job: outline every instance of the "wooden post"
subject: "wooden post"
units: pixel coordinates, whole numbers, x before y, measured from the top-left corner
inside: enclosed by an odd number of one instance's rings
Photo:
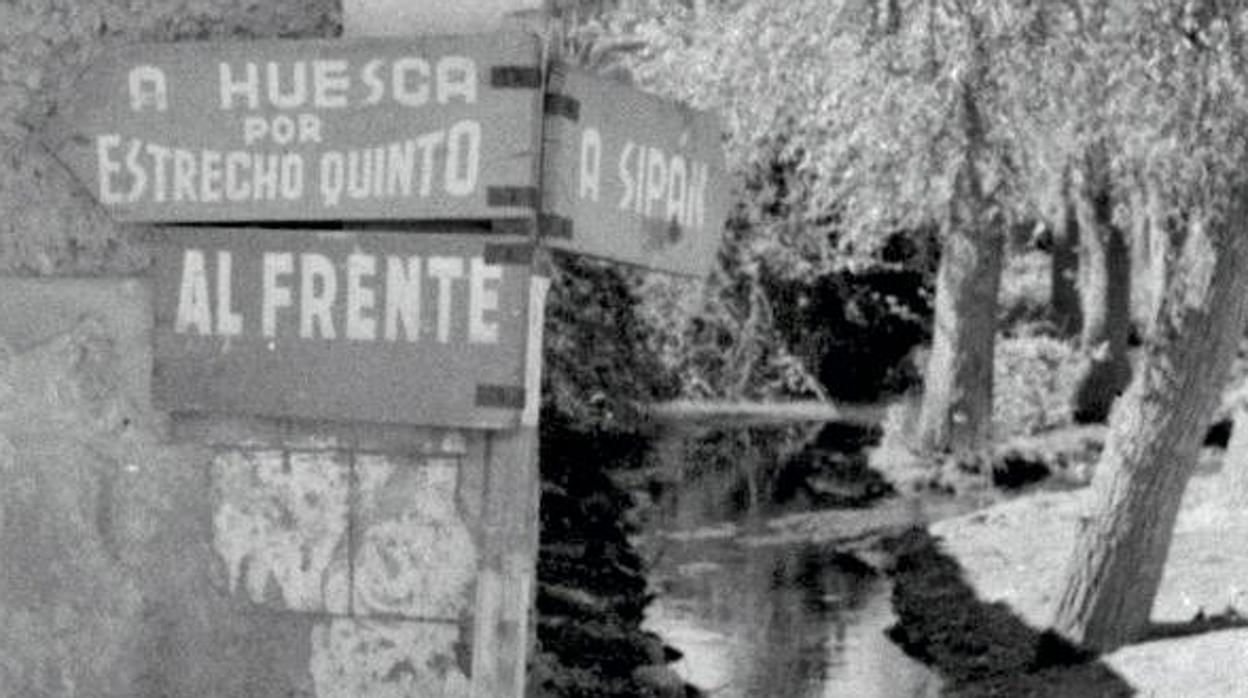
[[[513,430],[469,432],[469,457],[483,460],[482,534],[473,625],[470,695],[474,698],[523,698],[525,691],[526,668],[531,642],[531,618],[535,593],[539,519],[540,475],[538,464],[538,416],[540,407],[542,334],[549,278],[543,273],[533,274],[528,315],[527,362],[525,385],[526,404],[519,428]],[[375,35],[398,35],[485,32],[519,22],[541,31],[547,16],[547,0],[477,0],[461,3],[448,3],[443,0],[344,0],[344,33],[348,36]],[[537,248],[536,210],[533,228],[535,251],[532,264],[536,273],[545,268],[545,257]]]

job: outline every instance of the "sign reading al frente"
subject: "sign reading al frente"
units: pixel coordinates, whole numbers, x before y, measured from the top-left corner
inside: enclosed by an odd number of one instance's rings
[[[561,234],[548,239],[552,246],[657,270],[700,277],[709,272],[721,239],[728,206],[720,124],[715,116],[575,69],[561,68],[562,85],[548,103],[552,121],[544,166],[544,208],[566,224]]]
[[[525,404],[530,278],[526,246],[499,242],[500,238],[459,234],[197,228],[156,232],[154,396],[157,406],[171,411],[212,412],[487,428],[514,427]]]
[[[495,218],[532,212],[509,193],[535,186],[534,162],[540,130],[539,48],[536,37],[517,32],[453,37],[132,45],[106,52],[83,77],[71,102],[63,105],[52,133],[53,147],[117,219],[146,222],[345,220]]]

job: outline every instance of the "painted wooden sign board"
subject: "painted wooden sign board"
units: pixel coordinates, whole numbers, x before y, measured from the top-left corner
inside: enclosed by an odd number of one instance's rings
[[[74,97],[62,106],[48,137],[51,146],[116,219],[137,222],[158,222],[443,219],[488,219],[532,213],[541,123],[540,53],[537,37],[520,31],[483,35],[129,45],[105,52],[80,80]]]
[[[558,85],[546,99],[548,126],[544,178],[544,233],[553,247],[672,273],[701,277],[709,272],[720,243],[728,206],[725,167],[718,119],[713,115],[562,65],[552,85]]]
[[[494,237],[464,234],[194,228],[152,233],[156,251],[153,397],[158,408],[175,412],[226,413],[484,428],[514,428],[525,403],[531,245],[505,243]]]

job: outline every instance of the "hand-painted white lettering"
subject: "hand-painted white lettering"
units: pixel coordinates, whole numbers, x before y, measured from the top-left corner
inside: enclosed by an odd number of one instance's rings
[[[104,204],[115,204],[124,202],[125,198],[118,192],[114,190],[112,184],[114,177],[120,173],[122,168],[120,163],[112,159],[112,151],[119,148],[121,144],[121,137],[117,134],[104,134],[97,136],[96,143],[98,170],[98,185],[100,202]]]
[[[346,162],[347,180],[347,193],[350,198],[358,200],[368,198],[371,192],[374,164],[372,150],[364,150],[354,149],[347,152]]]
[[[633,210],[636,214],[644,215],[646,200],[646,188],[647,160],[648,150],[643,144],[636,147],[638,155],[636,169],[634,173],[635,190],[633,198]]]
[[[420,108],[432,103],[447,104],[454,102],[473,104],[478,100],[478,72],[476,63],[471,57],[451,55],[433,59],[411,54],[389,61],[382,58],[373,58],[356,67],[344,59],[327,59],[232,63],[224,60],[218,64],[218,88],[220,108],[224,110],[270,108],[280,110],[349,108],[352,104],[375,105],[387,99],[405,107]]]
[[[241,335],[244,328],[242,314],[233,309],[232,300],[232,256],[230,251],[219,251],[217,255],[217,335],[229,337]]]
[[[127,169],[132,173],[132,181],[130,190],[126,197],[127,201],[133,202],[138,200],[147,186],[148,178],[145,171],[139,168],[138,163],[142,148],[140,142],[132,141],[127,149],[126,162]]]
[[[146,143],[146,153],[154,160],[151,169],[153,176],[153,199],[157,202],[165,202],[168,183],[167,173],[169,164],[172,158],[172,150],[152,143]]]
[[[337,275],[333,262],[326,256],[316,253],[305,253],[300,255],[299,336],[303,339],[314,339],[318,336],[325,339],[334,339],[336,335],[332,314],[333,307],[337,298]]]
[[[197,197],[195,182],[195,157],[191,151],[180,149],[174,149],[174,156],[173,201],[196,201]]]
[[[381,59],[372,59],[366,63],[361,72],[362,79],[368,91],[363,100],[363,104],[369,106],[377,104],[381,101],[385,94],[385,84],[380,74],[381,69],[385,66],[385,61]]]
[[[349,103],[347,94],[350,87],[350,78],[348,74],[349,64],[346,60],[331,59],[312,61],[314,93],[313,103],[320,108],[335,109],[348,107]]]
[[[254,63],[246,63],[243,68],[244,77],[235,78],[232,67],[228,63],[222,62],[219,66],[219,89],[221,109],[233,109],[235,96],[240,97],[246,100],[246,108],[257,110],[260,106],[260,75],[259,67]]]
[[[587,127],[582,132],[580,159],[579,196],[597,203],[600,193],[602,141],[600,132],[596,129]]]
[[[686,194],[686,212],[684,221],[686,226],[699,229],[705,225],[706,215],[706,191],[709,174],[708,166],[704,163],[695,163]]]
[[[655,206],[666,199],[667,192],[667,177],[668,167],[663,151],[653,147],[648,149],[646,173],[645,202],[643,208],[643,215],[650,217],[654,215]]]
[[[227,200],[232,202],[245,201],[251,197],[251,182],[244,177],[245,168],[250,164],[250,158],[247,153],[240,151],[230,151],[225,154],[225,196]]]
[[[296,154],[287,154],[279,157],[280,175],[279,179],[281,197],[285,200],[297,200],[302,197],[304,189],[304,161],[302,157]]]
[[[216,250],[215,288],[210,284],[204,249],[185,250],[174,324],[174,332],[233,338],[258,331],[261,337],[295,336],[303,340],[403,341],[417,343],[424,339],[442,343],[497,344],[500,340],[502,318],[499,314],[505,266],[487,264],[481,256],[380,256],[356,250],[339,258],[323,252],[264,252],[258,259],[243,257],[240,262],[230,250]],[[249,299],[235,308],[236,275],[262,274],[259,300],[260,323],[247,322],[246,308],[256,308],[257,299]]]
[[[475,62],[470,58],[459,56],[446,56],[437,62],[437,83],[438,87],[437,100],[438,104],[446,104],[457,98],[466,104],[475,104],[477,100],[477,79]]]
[[[623,192],[617,208],[626,211],[634,207],[634,199],[640,199],[639,187],[632,174],[633,170],[629,163],[633,153],[638,151],[634,143],[630,141],[626,142],[618,160],[618,175],[623,186]]]
[[[701,228],[706,218],[706,189],[709,173],[707,164],[676,153],[669,153],[659,148],[640,145],[628,140],[621,149],[617,161],[617,171],[622,192],[617,208],[622,211],[630,211],[641,216],[676,223],[684,227]],[[583,144],[581,198],[587,198],[588,189],[584,179],[587,168]]]
[[[212,150],[204,150],[201,154],[200,201],[210,203],[220,202],[223,198],[223,181],[224,177],[222,152]]]
[[[271,338],[276,336],[278,310],[292,306],[292,295],[290,287],[283,285],[282,278],[292,273],[294,269],[294,262],[292,253],[265,252],[262,259],[263,277],[261,296],[261,314],[262,336]]]
[[[319,204],[334,208],[347,200],[360,201],[442,195],[460,197],[476,194],[480,186],[482,129],[479,121],[462,120],[445,129],[419,135],[414,138],[366,148],[321,151],[312,171],[308,173],[304,153],[172,148],[114,134],[96,136],[97,182],[101,202],[108,205],[169,202],[209,204],[303,200],[308,191],[319,193]],[[268,139],[274,142],[292,143],[300,139],[319,139],[320,120],[308,113],[267,120],[261,117],[251,125],[245,125],[245,140]]]
[[[480,156],[481,128],[480,123],[475,121],[458,121],[449,130],[447,138],[448,143],[446,161],[445,187],[448,194],[455,196],[466,196],[472,193],[476,187]]]
[[[429,98],[429,82],[431,69],[427,61],[418,57],[405,57],[394,61],[392,71],[392,95],[396,102],[409,107],[419,107],[427,103]]]
[[[155,66],[149,65],[137,65],[130,70],[128,76],[131,110],[137,112],[150,108],[160,112],[168,111],[168,99],[167,80],[164,71]]]
[[[473,257],[470,262],[468,329],[469,343],[497,344],[499,332],[497,320],[487,320],[486,313],[497,312],[499,303],[498,286],[501,282],[503,269],[500,265],[486,264],[482,257]]]
[[[321,126],[322,122],[319,116],[315,114],[306,112],[298,114],[298,143],[322,143]]]
[[[421,256],[410,256],[404,264],[404,259],[396,256],[387,256],[384,314],[384,339],[397,342],[400,338],[399,325],[403,326],[403,335],[409,341],[414,342],[419,339],[420,331],[422,294]]]
[[[375,292],[371,285],[373,277],[376,273],[376,256],[354,253],[347,257],[347,284],[346,335],[347,339],[372,341],[376,339],[376,320],[372,315],[376,303]]]
[[[175,315],[174,328],[175,333],[188,333],[192,328],[200,335],[212,335],[212,323],[209,291],[203,250],[189,248],[184,251],[177,308]]]
[[[321,199],[324,205],[331,207],[338,206],[345,188],[345,159],[341,151],[327,151],[320,157],[320,177],[319,175]]]
[[[452,285],[454,281],[463,277],[464,273],[463,259],[458,257],[446,257],[436,256],[428,258],[427,273],[428,278],[436,280],[438,285],[436,337],[438,342],[445,344],[449,342],[453,293]]]
[[[266,63],[266,82],[268,103],[279,109],[296,109],[306,104],[308,92],[307,88],[306,63],[302,61],[295,61],[290,67],[289,75],[291,83],[283,93],[282,85],[281,64],[274,62]]]
[[[416,146],[421,150],[422,155],[420,197],[429,196],[432,192],[432,180],[434,168],[434,158],[436,151],[442,144],[445,139],[445,134],[441,131],[436,131],[421,136],[415,139]],[[411,190],[403,190],[409,194]]]
[[[685,204],[688,188],[688,177],[685,157],[677,155],[673,157],[669,163],[666,198],[666,207],[663,217],[668,221],[675,221],[683,225],[686,219],[686,208]]]

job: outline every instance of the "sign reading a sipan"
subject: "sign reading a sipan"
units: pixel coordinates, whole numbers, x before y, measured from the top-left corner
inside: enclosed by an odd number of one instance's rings
[[[108,51],[85,74],[49,133],[52,147],[116,218],[140,222],[362,220],[497,218],[531,213],[534,206],[541,100],[538,42],[531,34],[507,32],[483,35],[333,40],[131,45]]]
[[[526,404],[526,358],[528,342],[531,244],[472,234],[353,232],[196,228],[151,233],[155,243],[155,361],[153,391],[157,406],[170,411],[207,412],[487,428],[513,428]]]
[[[727,212],[726,173],[717,117],[562,65],[553,84],[563,83],[545,99],[549,125],[544,172],[544,234],[554,247],[667,272],[701,277],[708,273],[718,249]]]

